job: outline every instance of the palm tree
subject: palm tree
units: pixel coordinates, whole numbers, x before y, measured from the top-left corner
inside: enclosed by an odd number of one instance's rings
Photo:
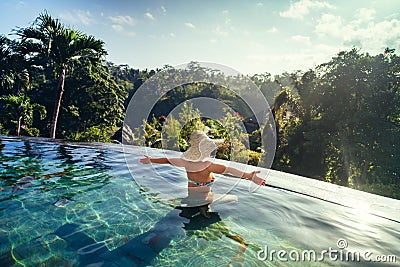
[[[91,61],[100,61],[102,56],[106,55],[103,41],[95,39],[93,36],[89,36],[65,26],[56,19],[53,18],[45,11],[38,16],[34,23],[30,27],[21,29],[17,31],[17,35],[19,35],[32,57],[43,57],[47,59],[49,65],[54,67],[54,72],[58,74],[58,96],[55,102],[50,131],[50,137],[55,138],[58,117],[63,95],[66,76],[69,69],[73,62],[83,57]]]
[[[22,54],[18,53],[17,51],[18,44],[15,40],[11,40],[1,34],[0,39],[0,95],[4,94],[15,93],[19,93],[23,91],[28,88],[29,84],[29,74],[26,68],[27,67],[26,62]]]
[[[30,102],[30,98],[25,94],[20,94],[18,95],[8,95],[0,97],[0,101],[4,102],[3,110],[5,117],[9,117],[11,122],[17,125],[16,129],[16,133],[19,137],[21,129],[23,125],[30,127],[33,121],[33,114],[34,110],[38,110],[41,119],[45,118],[46,112],[45,107],[36,103],[32,104]]]

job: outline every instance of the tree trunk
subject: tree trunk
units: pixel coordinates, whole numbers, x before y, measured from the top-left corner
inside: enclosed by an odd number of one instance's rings
[[[62,100],[62,98],[64,90],[64,86],[66,74],[66,66],[62,66],[61,69],[59,80],[58,87],[60,91],[59,92],[58,99],[56,100],[53,115],[51,125],[50,134],[50,138],[55,138],[57,124],[59,112]]]
[[[22,117],[21,115],[18,119],[17,132],[17,136],[20,136],[20,132],[21,126]]]
[[[361,175],[360,180],[362,184],[366,184],[371,182],[372,181],[367,181],[367,176],[370,165],[371,164],[367,161],[365,160],[364,159],[361,165]]]
[[[347,177],[342,177],[346,180],[343,180],[344,184],[343,185],[347,186],[349,183],[351,178],[353,178],[352,175],[350,159],[350,156],[348,150],[349,149],[348,146],[347,142],[341,140],[341,150],[343,158],[344,171],[345,171]],[[353,183],[356,182],[357,184],[357,181],[353,181]]]

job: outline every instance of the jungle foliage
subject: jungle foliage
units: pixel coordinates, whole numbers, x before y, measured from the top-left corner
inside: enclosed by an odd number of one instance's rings
[[[393,49],[388,49],[375,56],[354,49],[336,54],[330,61],[309,70],[272,76],[268,73],[251,76],[235,77],[236,86],[245,93],[248,79],[257,85],[269,103],[274,117],[277,136],[277,148],[272,168],[400,199],[400,141],[400,59]],[[106,52],[102,41],[66,26],[45,12],[30,26],[13,30],[14,40],[0,35],[0,134],[54,137],[78,141],[92,141],[109,142],[121,139],[124,114],[130,100],[141,85],[162,71],[167,76],[172,67],[168,66],[154,70],[139,70],[105,61]],[[204,82],[193,82],[175,88],[164,95],[153,108],[152,113],[143,123],[146,146],[161,147],[163,142],[178,144],[175,148],[183,151],[187,149],[190,133],[196,129],[206,130],[213,138],[224,138],[227,142],[217,150],[217,157],[232,160],[245,160],[255,166],[262,158],[264,152],[260,146],[264,131],[251,121],[252,115],[245,102],[226,87]],[[241,113],[226,112],[221,121],[207,118],[185,101],[197,97],[208,97],[217,99]],[[228,79],[216,71],[203,68],[193,61],[189,66],[189,73],[220,80],[222,85]],[[250,138],[249,148],[234,144],[227,132],[235,132],[237,123],[244,123],[247,133],[238,133],[239,138]],[[178,115],[166,117],[174,108],[182,103],[184,108]],[[188,119],[188,114],[196,115],[194,119]]]

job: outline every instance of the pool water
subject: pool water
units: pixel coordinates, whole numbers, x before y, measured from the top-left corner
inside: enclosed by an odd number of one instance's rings
[[[174,202],[165,200],[155,192],[137,184],[134,178],[148,175],[148,165],[136,165],[131,174],[126,166],[123,150],[120,145],[90,144],[74,144],[35,138],[22,138],[1,137],[4,148],[0,153],[0,266],[311,266],[376,265],[377,256],[385,256],[385,264],[394,266],[400,262],[400,201],[343,188],[304,178],[273,171],[269,172],[268,183],[273,186],[262,187],[249,194],[247,180],[235,185],[236,180],[221,175],[217,177],[220,188],[233,188],[229,193],[237,197],[237,201],[226,203],[222,201],[213,203],[211,218],[206,218],[197,213],[197,209],[176,209]],[[330,248],[339,250],[338,239],[347,246],[342,251],[370,252],[369,262],[362,258],[358,261],[334,260],[325,255],[324,260],[297,261],[289,257],[306,250],[313,250],[317,253]],[[158,170],[173,180],[180,175],[184,182],[184,173],[164,164]],[[288,253],[279,259],[276,255],[262,259],[272,250],[283,250]],[[143,154],[140,148],[130,150],[129,157],[138,160]],[[157,156],[158,150],[151,150]]]

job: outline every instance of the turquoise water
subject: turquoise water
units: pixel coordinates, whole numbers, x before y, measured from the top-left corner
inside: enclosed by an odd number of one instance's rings
[[[174,209],[174,202],[164,200],[152,191],[139,187],[132,176],[145,176],[148,172],[148,166],[138,164],[131,175],[125,164],[124,154],[120,145],[83,144],[79,145],[33,138],[25,139],[1,137],[5,147],[0,153],[0,266],[230,266],[304,266],[322,266],[365,265],[376,266],[378,262],[331,260],[327,257],[322,261],[297,261],[290,259],[288,255],[282,259],[258,259],[267,246],[268,250],[285,250],[293,256],[305,250],[314,250],[318,253],[329,248],[338,249],[337,241],[343,238],[348,245],[345,251],[371,252],[369,259],[376,260],[376,256],[396,256],[397,263],[384,263],[395,266],[400,260],[400,224],[397,216],[400,202],[356,191],[345,191],[345,197],[339,193],[327,195],[325,201],[303,192],[297,193],[293,188],[301,188],[301,184],[311,183],[307,178],[292,178],[292,176],[272,171],[270,179],[274,187],[263,187],[252,193],[248,192],[246,182],[234,186],[230,194],[237,196],[237,201],[228,203],[216,202],[211,205],[213,213],[209,220],[191,210]],[[159,171],[174,179],[184,173],[168,166],[160,166]],[[236,180],[219,175],[218,187],[231,187]],[[129,157],[140,159],[142,151],[133,149]],[[315,187],[320,186],[330,189],[331,185],[315,183]],[[343,199],[347,202],[356,205],[343,205]],[[367,206],[362,203],[370,203],[372,198],[375,202]],[[241,240],[246,243],[247,247],[241,246]]]

